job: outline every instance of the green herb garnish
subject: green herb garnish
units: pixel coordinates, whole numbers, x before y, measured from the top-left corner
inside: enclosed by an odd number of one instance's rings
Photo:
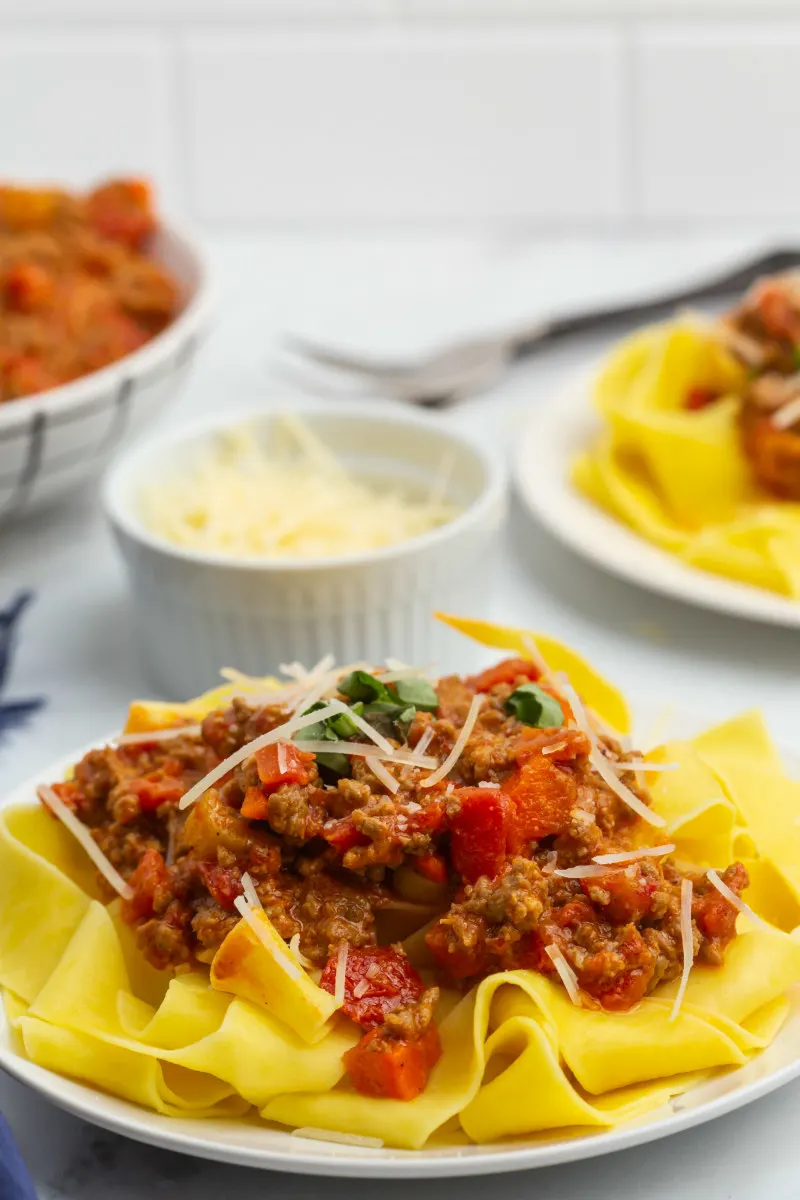
[[[391,702],[393,698],[388,688],[375,677],[364,671],[357,670],[346,676],[338,685],[338,690],[350,700],[366,702],[387,701]]]
[[[537,728],[558,728],[564,724],[564,713],[558,701],[534,683],[528,683],[515,690],[507,699],[504,706],[507,713],[514,716],[522,723]]]
[[[437,712],[439,708],[439,701],[437,693],[428,680],[420,677],[397,680],[394,685],[399,700],[407,705],[413,705],[416,709],[433,713]]]

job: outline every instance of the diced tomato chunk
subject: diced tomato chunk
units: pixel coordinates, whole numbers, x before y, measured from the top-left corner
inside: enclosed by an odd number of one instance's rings
[[[505,786],[512,808],[509,842],[509,853],[514,854],[524,853],[531,841],[562,832],[568,827],[571,812],[577,802],[577,785],[572,775],[562,769],[548,757],[539,754],[523,761],[515,774]]]
[[[359,1093],[374,1097],[410,1101],[424,1091],[431,1070],[441,1056],[441,1043],[436,1026],[430,1026],[420,1038],[413,1040],[388,1038],[382,1035],[382,1030],[375,1029],[364,1035],[358,1044],[344,1054],[343,1061],[355,1088]]]
[[[232,911],[235,907],[234,902],[237,897],[243,894],[243,889],[239,873],[234,870],[212,863],[202,862],[200,866],[200,873],[204,884],[214,900],[225,910]]]
[[[487,692],[499,684],[513,684],[519,679],[525,679],[531,681],[537,681],[540,677],[541,672],[533,661],[516,658],[509,658],[485,670],[478,675],[468,678],[466,682],[478,692]]]
[[[55,286],[53,275],[37,262],[20,262],[9,268],[5,275],[3,283],[6,302],[10,308],[23,312],[33,312],[46,308],[52,304],[55,294]]]
[[[50,785],[52,790],[72,812],[76,812],[78,808],[80,799],[80,792],[77,784],[73,782],[62,782]],[[45,808],[57,819],[46,804],[42,801]]]
[[[340,855],[344,855],[348,851],[356,846],[368,844],[369,838],[357,828],[350,817],[330,820],[325,823],[321,834],[327,842],[337,850]]]
[[[732,904],[713,886],[709,886],[704,895],[695,895],[692,908],[692,914],[701,932],[708,938],[727,944],[734,937],[738,909]],[[746,869],[739,863],[735,863],[722,874],[722,881],[738,896],[747,886],[749,881]]]
[[[177,803],[187,790],[182,781],[167,773],[163,770],[157,770],[132,781],[128,785],[128,790],[138,798],[141,812],[153,812],[165,803]]]
[[[459,808],[449,820],[451,839],[451,859],[454,867],[466,881],[472,883],[482,876],[494,878],[501,873],[506,860],[506,852],[510,826],[509,798],[499,789],[468,787],[455,790],[454,797],[459,803]]]
[[[349,947],[345,971],[345,985],[342,1009],[347,1016],[367,1030],[384,1023],[386,1015],[401,1004],[419,1000],[424,990],[423,981],[406,956],[393,948],[376,946],[372,947]],[[338,953],[334,953],[323,970],[319,986],[331,994],[335,993]]]
[[[242,816],[250,820],[267,820],[269,815],[269,800],[261,788],[253,786],[247,788],[242,806],[240,811]]]
[[[169,871],[160,852],[152,847],[146,850],[129,881],[134,894],[132,898],[123,902],[122,911],[123,918],[130,924],[145,918],[154,916],[154,904],[157,890],[169,884],[170,880]]]
[[[450,927],[439,920],[427,932],[425,936],[426,946],[437,963],[454,979],[465,979],[481,974],[487,969],[489,960],[486,950],[484,938],[476,938],[473,944],[468,945],[451,933]]]
[[[98,233],[112,240],[121,242],[131,247],[138,247],[154,231],[156,223],[152,208],[150,186],[143,180],[132,179],[111,182],[95,189],[88,198],[87,205],[89,221]]]
[[[614,923],[623,924],[639,921],[649,914],[658,884],[656,880],[648,878],[639,867],[629,874],[625,871],[610,871],[605,875],[581,880],[582,889],[592,902]],[[609,897],[606,902],[605,895]]]
[[[417,857],[412,860],[418,873],[431,882],[437,884],[446,884],[448,874],[446,861],[442,855],[435,853],[428,853]]]
[[[689,411],[699,411],[707,407],[719,399],[720,393],[710,388],[697,386],[689,388],[684,399],[684,408]]]
[[[618,1012],[627,1011],[641,1000],[646,993],[653,972],[652,968],[635,968],[618,976],[610,988],[599,993],[598,998],[603,1008],[609,1011]]]
[[[255,757],[259,780],[263,791],[268,794],[287,783],[294,783],[303,786],[309,782],[312,774],[311,769],[314,759],[313,755],[302,751],[290,742],[281,742],[267,745],[256,752]]]

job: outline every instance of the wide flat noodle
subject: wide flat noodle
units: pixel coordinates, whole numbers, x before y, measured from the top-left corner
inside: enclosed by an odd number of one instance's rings
[[[731,980],[712,1006],[702,1004],[719,973],[708,967],[691,973],[686,1005],[675,1022],[670,1022],[669,994],[644,1000],[635,1011],[624,1016],[575,1008],[558,985],[535,973],[521,971],[491,975],[458,1004],[440,1026],[443,1054],[424,1093],[411,1102],[371,1099],[346,1090],[278,1096],[267,1104],[261,1115],[287,1125],[306,1125],[378,1137],[388,1144],[419,1149],[438,1127],[458,1113],[467,1132],[476,1142],[528,1131],[581,1125],[609,1126],[655,1109],[714,1067],[741,1065],[766,1042],[739,1023],[781,993],[800,975],[800,944],[785,934],[759,931],[745,937]],[[491,1059],[514,1061],[484,1085],[484,1074]],[[749,962],[759,969],[768,966],[765,979],[757,986],[748,980]],[[708,989],[695,975],[709,975]],[[778,1015],[785,1018],[786,1005],[779,1006]],[[563,1069],[562,1058],[578,1084]],[[491,1021],[497,1027],[487,1039]]]
[[[736,854],[744,858],[752,879],[746,901],[777,929],[749,928],[745,918],[721,969],[694,966],[677,1020],[669,1020],[676,983],[663,986],[626,1015],[577,1008],[559,985],[536,973],[522,971],[490,976],[464,997],[445,991],[438,1011],[444,1052],[425,1092],[411,1103],[359,1097],[343,1078],[342,1053],[358,1040],[356,1027],[321,1011],[297,1033],[275,1014],[292,1004],[292,976],[281,976],[264,948],[247,941],[261,989],[282,994],[268,1012],[257,988],[248,999],[212,988],[205,969],[172,978],[145,965],[132,932],[120,919],[118,900],[107,908],[93,898],[95,883],[60,824],[36,807],[0,810],[0,877],[11,884],[0,893],[0,985],[19,1048],[38,1064],[169,1115],[235,1115],[253,1107],[270,1121],[378,1137],[387,1145],[419,1149],[433,1137],[450,1138],[454,1120],[477,1142],[554,1128],[606,1127],[642,1116],[720,1068],[737,1067],[768,1045],[790,1010],[785,994],[800,977],[800,935],[784,933],[800,924],[800,840],[795,820],[800,808],[800,786],[788,778],[759,716],[751,713],[722,724],[690,741],[669,743],[651,752],[652,760],[678,762],[679,770],[653,774],[654,808],[667,820],[677,857],[722,869]],[[591,669],[555,643],[537,639],[553,668],[566,670],[605,720],[628,716],[614,692]],[[480,638],[524,653],[523,631],[478,625]]]
[[[744,382],[743,371],[707,328],[695,322],[678,320],[639,333],[621,343],[597,379],[595,398],[605,426],[593,445],[577,456],[570,472],[575,488],[649,540],[709,572],[794,597],[800,597],[800,505],[776,500],[758,489],[741,446],[738,397]],[[722,398],[703,410],[688,412],[683,405],[690,388],[710,389]]]

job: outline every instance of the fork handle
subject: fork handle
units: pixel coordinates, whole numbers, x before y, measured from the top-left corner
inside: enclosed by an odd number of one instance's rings
[[[730,296],[747,288],[762,275],[787,270],[800,264],[800,249],[787,248],[769,252],[694,286],[670,291],[652,299],[590,309],[564,316],[557,316],[518,333],[509,340],[509,354],[512,359],[524,358],[552,341],[622,322],[657,316],[682,304]]]

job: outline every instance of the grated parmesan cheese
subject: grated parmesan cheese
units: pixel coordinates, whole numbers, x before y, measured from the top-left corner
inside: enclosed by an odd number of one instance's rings
[[[294,958],[306,969],[313,967],[313,963],[304,956],[300,948],[300,932],[293,934],[289,942],[289,949]]]
[[[255,935],[257,939],[279,967],[292,979],[298,979],[302,977],[302,971],[284,954],[279,951],[271,939],[265,926],[258,916],[258,911],[263,911],[259,902],[258,910],[252,907],[245,896],[237,896],[234,901],[234,905],[242,918],[246,921],[250,929]]]
[[[346,971],[349,949],[348,943],[344,942],[339,945],[337,956],[337,963],[335,977],[334,997],[337,1003],[340,1007],[343,1005],[345,997]]]
[[[609,874],[607,867],[594,864],[587,864],[563,869],[557,869],[551,872],[557,876],[570,879],[581,879],[586,878],[601,877]]]
[[[559,947],[553,943],[545,947],[545,951],[552,962],[572,1002],[578,1007],[582,1007],[581,993],[576,974]]]
[[[339,753],[357,757],[374,758],[384,761],[433,769],[439,764],[434,757],[415,758],[410,751],[403,748],[393,748],[388,754],[373,744],[345,741],[305,739],[297,743],[300,749],[314,754],[323,753]]]
[[[772,930],[771,926],[759,916],[734,892],[723,881],[716,870],[710,868],[706,873],[708,880],[720,893],[730,903],[744,915],[758,926],[765,929]]]
[[[41,784],[36,790],[39,797],[81,845],[96,867],[115,891],[125,900],[133,899],[133,889],[122,877],[97,844],[87,826],[83,824],[50,786]]]
[[[220,433],[191,461],[144,487],[139,497],[139,511],[147,529],[174,545],[241,559],[336,558],[386,547],[421,535],[452,520],[458,510],[439,496],[415,497],[407,488],[368,482],[351,474],[306,425],[286,413],[275,420],[268,448],[244,425]]]
[[[369,756],[364,759],[374,775],[387,789],[392,794],[396,794],[400,786],[399,781],[395,779],[379,759],[373,756]]]
[[[339,713],[340,709],[329,704],[324,708],[313,713],[295,717],[239,748],[215,767],[186,793],[179,802],[179,808],[186,809],[240,762],[265,746],[280,740],[288,740],[295,732]]]
[[[680,922],[683,958],[683,967],[679,986],[670,1015],[669,1020],[673,1021],[678,1017],[692,967],[694,959],[693,932],[692,927],[692,908],[693,888],[691,880],[684,878],[681,882],[681,901]]]
[[[598,864],[615,864],[632,862],[645,857],[660,857],[673,853],[676,847],[673,843],[629,851],[595,856],[592,861]]]
[[[384,1143],[381,1139],[369,1136],[352,1134],[309,1126],[296,1128],[291,1131],[291,1136],[299,1138],[372,1149],[379,1149],[383,1147]]]
[[[424,756],[425,752],[433,739],[435,735],[434,730],[432,726],[428,726],[423,732],[414,750],[414,755],[416,759],[420,759]]]
[[[450,753],[441,765],[429,776],[421,782],[420,787],[427,789],[434,786],[447,776],[460,757],[472,732],[485,698],[483,694],[478,693],[473,698],[464,724]]]

